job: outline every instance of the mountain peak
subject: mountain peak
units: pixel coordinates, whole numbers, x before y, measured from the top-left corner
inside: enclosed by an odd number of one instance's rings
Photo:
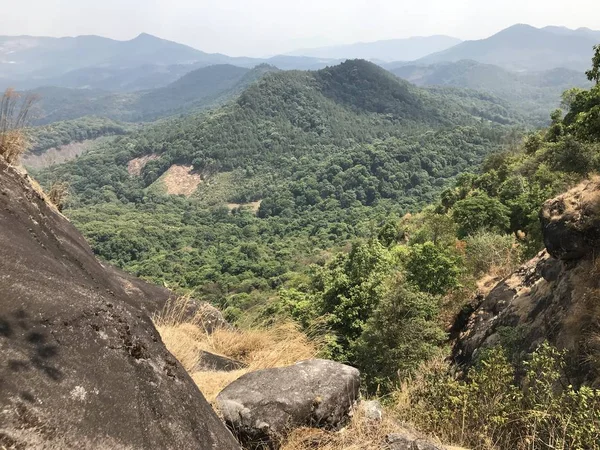
[[[138,35],[138,36],[131,40],[133,41],[148,40],[146,41],[153,40],[161,40],[161,39],[155,36],[145,32],[143,32]]]

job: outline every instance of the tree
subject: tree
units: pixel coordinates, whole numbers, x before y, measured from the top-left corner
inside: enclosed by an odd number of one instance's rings
[[[458,277],[460,273],[459,262],[458,258],[445,249],[435,245],[431,241],[424,244],[419,244],[412,247],[406,264],[407,278],[408,281],[415,284],[421,291],[436,295],[443,295],[459,284]]]
[[[509,231],[510,225],[510,210],[496,198],[492,198],[482,192],[477,192],[470,196],[455,203],[452,213],[452,217],[459,227],[458,233],[461,238],[475,233],[480,230],[485,230],[496,231],[502,233]]]
[[[594,46],[594,55],[592,59],[592,67],[590,70],[586,71],[586,75],[590,81],[594,82],[599,85],[600,81],[600,44]]]
[[[439,351],[439,346],[446,337],[437,320],[439,309],[439,300],[433,296],[419,291],[399,279],[384,297],[368,321],[362,334],[355,344],[356,363],[361,369],[369,392],[375,392],[381,389],[385,391],[394,387],[403,378],[413,373],[423,362],[428,360]]]

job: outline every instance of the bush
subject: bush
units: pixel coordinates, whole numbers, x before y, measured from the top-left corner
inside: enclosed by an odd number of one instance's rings
[[[23,131],[29,111],[35,99],[34,97],[30,96],[22,100],[19,94],[8,88],[0,100],[0,154],[8,163],[12,164],[18,162],[19,158],[28,149],[28,141]]]
[[[504,235],[482,231],[466,239],[466,246],[465,255],[466,263],[473,275],[478,277],[484,274],[490,274],[505,277],[514,271],[520,262],[520,250],[513,235]]]
[[[356,363],[361,369],[368,392],[387,391],[397,385],[400,381],[410,375],[424,362],[440,351],[440,345],[446,337],[437,320],[439,311],[439,300],[431,295],[416,290],[400,280],[381,301],[377,309],[367,323],[363,332],[355,346]]]
[[[424,431],[435,433],[443,440],[475,448],[488,449],[597,449],[600,445],[600,391],[585,386],[578,389],[565,383],[564,372],[564,353],[547,344],[542,344],[525,364],[526,372],[525,378],[519,382],[515,377],[515,371],[501,346],[487,350],[478,363],[463,380],[457,379],[449,374],[446,367],[439,366],[422,375],[420,379],[407,389],[410,405],[399,412],[409,418]]]
[[[460,237],[465,237],[481,230],[487,230],[499,232],[507,232],[510,227],[510,210],[496,198],[492,198],[482,192],[475,192],[473,195],[457,202],[453,208],[452,216],[459,228],[458,233]]]

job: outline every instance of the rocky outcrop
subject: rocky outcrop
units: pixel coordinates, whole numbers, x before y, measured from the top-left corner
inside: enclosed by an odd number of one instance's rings
[[[69,222],[52,208],[24,177],[0,158],[0,448],[153,449],[235,449],[239,446],[214,413],[184,369],[165,348],[148,315],[159,308],[161,302],[153,295],[169,297],[168,292],[131,278],[98,262],[83,238]]]
[[[291,429],[304,426],[331,429],[336,429],[344,424],[358,398],[359,393],[360,375],[357,369],[327,360],[309,360],[287,367],[261,370],[244,375],[225,388],[217,397],[217,404],[227,424],[243,443],[252,448],[261,448],[265,446],[272,448],[278,448],[280,442]]]
[[[462,365],[469,365],[481,349],[502,343],[514,346],[513,351],[531,352],[545,340],[561,348],[568,350],[576,381],[593,383],[599,379],[598,368],[593,366],[590,354],[600,354],[600,348],[594,348],[595,342],[592,338],[598,331],[600,312],[600,269],[595,259],[600,247],[600,181],[593,180],[585,182],[566,193],[545,203],[540,215],[544,239],[547,249],[525,264],[509,277],[501,282],[481,301],[460,332],[454,350],[455,361]]]
[[[591,253],[600,246],[600,180],[596,179],[584,182],[568,192],[545,203],[540,214],[545,246],[549,254],[555,258],[563,260],[578,260]]]

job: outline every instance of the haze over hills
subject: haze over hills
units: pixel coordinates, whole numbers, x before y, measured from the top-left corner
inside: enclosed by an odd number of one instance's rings
[[[420,86],[451,86],[472,89],[493,94],[510,102],[513,108],[520,111],[526,116],[541,124],[545,124],[548,119],[548,112],[559,107],[562,92],[572,87],[589,88],[591,84],[584,73],[563,68],[523,73],[512,72],[495,65],[479,63],[471,60],[463,60],[456,62],[445,62],[429,65],[405,65],[390,70],[396,75]]]
[[[427,65],[442,62],[454,62],[465,59],[496,65],[512,71],[537,71],[561,67],[580,71],[587,66],[592,45],[598,41],[600,32],[583,28],[572,30],[562,27],[547,27],[539,29],[526,25],[515,25],[486,39],[462,42],[458,39],[442,35],[380,41],[301,50],[265,59],[226,56],[222,54],[211,54],[180,44],[145,34],[128,41],[121,41],[95,36],[55,38],[23,36],[0,37],[0,89],[11,87],[23,90],[46,86],[108,90],[115,92],[131,92],[163,87],[195,69],[212,65],[227,64],[248,68],[264,63],[286,70],[317,70],[354,58],[371,60],[390,70],[409,63]]]
[[[251,69],[223,64],[205,67],[192,71],[167,86],[155,89],[125,93],[117,93],[94,89],[76,89],[56,87],[44,87],[27,92],[40,97],[31,114],[35,125],[44,125],[54,122],[75,119],[87,116],[97,116],[129,122],[154,120],[164,116],[204,109],[210,106],[217,106],[229,100],[267,72],[279,70],[274,67],[264,64]]]
[[[20,89],[30,89],[41,86],[100,89],[115,91],[128,91],[160,87],[174,81],[186,73],[199,68],[211,65],[228,64],[250,68],[262,63],[271,61],[283,69],[320,69],[333,61],[314,58],[301,58],[289,56],[260,59],[206,53],[187,46],[166,40],[144,33],[129,41],[120,41],[97,36],[85,36],[58,38],[23,36],[0,36],[0,88],[13,87]]]
[[[436,36],[414,37],[403,39],[384,40],[372,42],[364,42],[344,45],[307,49],[300,49],[287,54],[294,56],[301,56],[336,59],[364,59],[376,61],[410,61],[418,59],[435,52],[444,50],[458,44],[463,41],[457,38],[441,35]]]
[[[518,24],[503,30],[488,38],[480,40],[466,41],[448,49],[419,59],[417,64],[432,64],[440,62],[455,62],[466,59],[488,64],[494,64],[509,70],[518,71],[537,71],[563,67],[581,71],[588,67],[593,45],[598,43],[597,32],[582,29],[576,30],[571,30],[559,27],[548,27],[544,29],[539,29],[528,25]]]

